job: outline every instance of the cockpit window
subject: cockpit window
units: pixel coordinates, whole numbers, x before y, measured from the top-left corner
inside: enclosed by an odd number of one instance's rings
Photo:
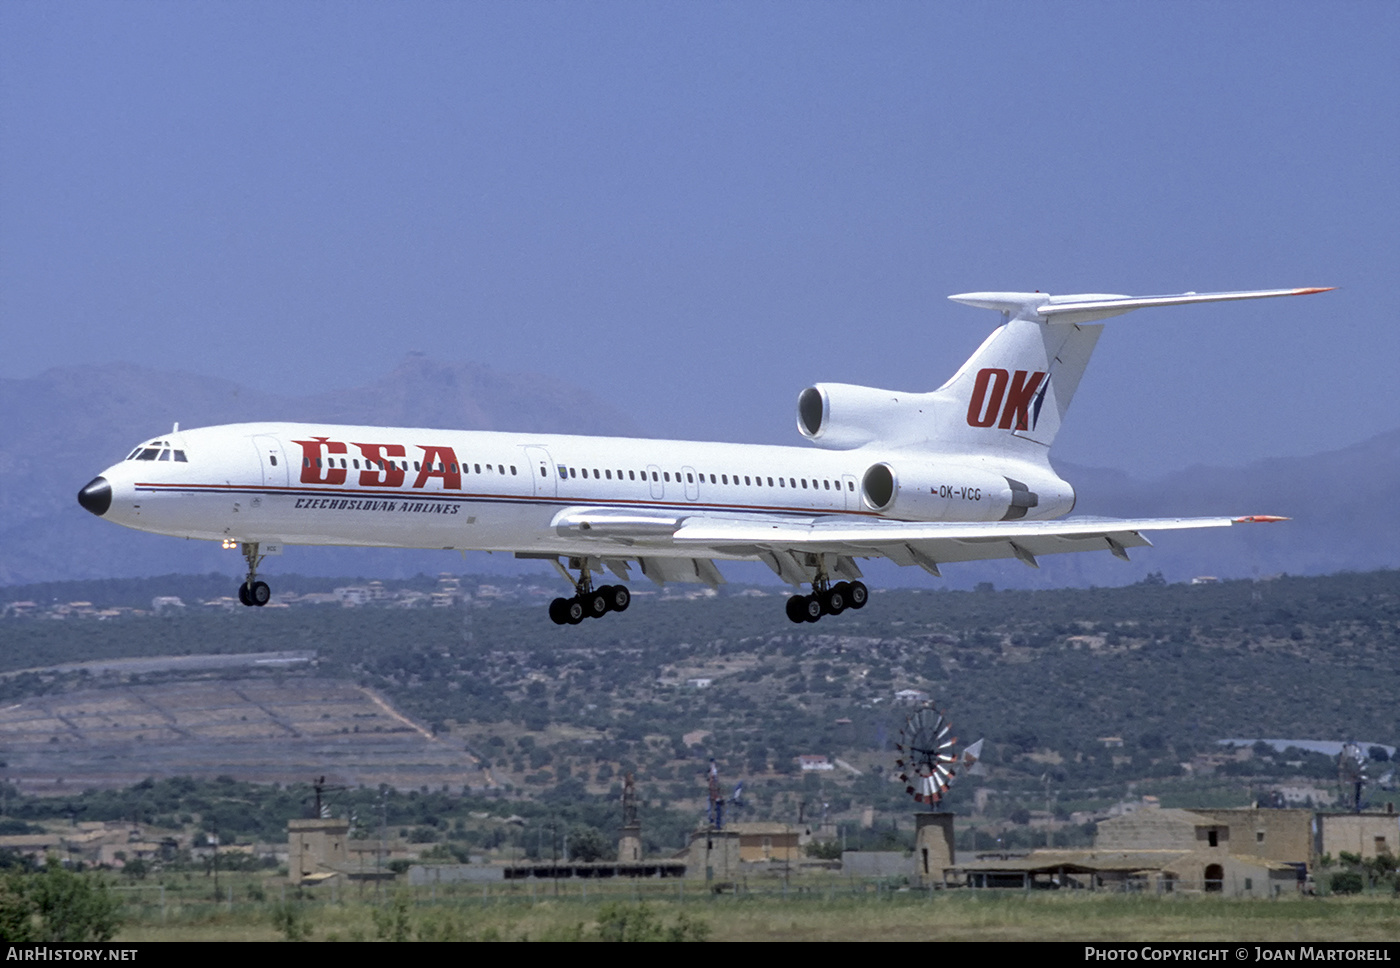
[[[172,449],[169,441],[152,441],[136,448],[127,456],[126,460],[155,461],[163,461],[188,462],[185,451]]]

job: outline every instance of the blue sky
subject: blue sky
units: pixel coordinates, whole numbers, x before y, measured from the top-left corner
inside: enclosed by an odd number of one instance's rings
[[[988,333],[995,315],[946,302],[948,293],[992,289],[1153,293],[1325,285],[1341,291],[1299,299],[1140,312],[1111,322],[1056,448],[1057,457],[1139,473],[1332,449],[1400,425],[1400,336],[1388,296],[1400,265],[1400,6],[1392,2],[1310,3],[117,3],[8,0],[0,11],[0,377],[31,377],[52,366],[125,360],[233,378],[265,390],[321,391],[375,380],[410,350],[573,382],[629,411],[652,435],[795,443],[795,395],[812,381],[831,380],[914,390],[940,385]]]

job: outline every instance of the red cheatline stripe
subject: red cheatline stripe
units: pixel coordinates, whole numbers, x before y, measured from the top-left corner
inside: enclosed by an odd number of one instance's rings
[[[703,511],[707,510],[724,511],[778,512],[794,514],[850,515],[868,517],[880,517],[876,512],[818,507],[772,506],[654,501],[620,498],[602,498],[595,500],[554,496],[492,494],[468,492],[304,489],[284,486],[176,484],[172,483],[138,482],[134,486],[141,489],[175,491],[204,491],[218,493],[248,493],[259,492],[314,497],[420,499],[496,501],[514,503],[533,502],[542,504],[616,506],[640,507]]]

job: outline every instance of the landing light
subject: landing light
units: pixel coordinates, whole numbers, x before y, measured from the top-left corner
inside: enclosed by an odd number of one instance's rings
[[[222,548],[226,550],[230,549],[234,549],[238,547],[238,542],[230,538],[225,538],[222,542]]]

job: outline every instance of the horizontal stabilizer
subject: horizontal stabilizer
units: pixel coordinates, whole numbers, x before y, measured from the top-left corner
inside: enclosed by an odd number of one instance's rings
[[[947,297],[953,301],[981,308],[994,309],[1018,318],[1029,318],[1058,323],[1084,323],[1119,315],[1140,308],[1232,301],[1311,294],[1329,291],[1334,287],[1303,288],[1209,293],[1190,292],[1181,294],[1140,297],[1096,293],[1052,296],[1044,293],[991,292],[964,293]]]

